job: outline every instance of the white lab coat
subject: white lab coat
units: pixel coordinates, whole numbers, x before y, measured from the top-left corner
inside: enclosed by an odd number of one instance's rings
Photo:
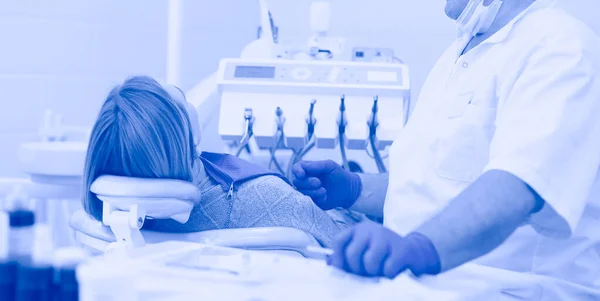
[[[600,298],[600,188],[597,174],[600,164],[600,45],[598,37],[581,23],[556,6],[554,0],[538,0],[510,23],[487,40],[461,57],[457,56],[459,45],[452,45],[439,60],[427,79],[411,119],[390,150],[390,181],[384,209],[384,224],[404,236],[441,210],[444,206],[484,172],[491,169],[508,171],[528,183],[546,202],[544,209],[536,214],[501,246],[476,262],[489,267],[529,274],[537,285],[506,288],[514,298],[536,300],[562,300]]]

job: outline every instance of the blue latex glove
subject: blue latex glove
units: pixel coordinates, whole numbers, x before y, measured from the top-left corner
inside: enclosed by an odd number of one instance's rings
[[[324,161],[302,161],[295,164],[292,169],[293,174],[295,178],[293,182],[297,190],[310,197],[317,206],[324,210],[328,210],[341,207],[347,209],[353,205],[361,194],[362,186],[360,178],[357,174],[345,170],[338,164],[330,160]]]
[[[365,222],[343,232],[335,239],[333,249],[335,253],[328,258],[328,264],[355,274],[363,276],[394,278],[405,270],[410,270],[414,275],[419,276],[425,274],[439,274],[441,268],[439,256],[435,248],[429,239],[420,233],[412,233],[405,237],[400,236],[381,225],[371,222]]]

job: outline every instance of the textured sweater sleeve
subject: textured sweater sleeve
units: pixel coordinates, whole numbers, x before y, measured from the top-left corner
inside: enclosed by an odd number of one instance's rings
[[[279,178],[272,176],[265,176],[247,182],[239,186],[234,196],[233,205],[230,220],[230,228],[272,227],[276,226],[285,227],[290,227],[302,230],[312,235],[324,246],[330,246],[334,236],[344,229],[352,225],[352,221],[334,213],[330,213],[323,211],[316,206],[309,197],[303,195]]]

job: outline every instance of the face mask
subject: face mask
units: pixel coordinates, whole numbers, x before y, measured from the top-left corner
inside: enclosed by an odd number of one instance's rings
[[[469,0],[467,5],[456,21],[458,28],[458,40],[471,40],[475,35],[487,32],[496,18],[503,3],[503,0],[495,0],[488,6],[484,6],[484,0]]]

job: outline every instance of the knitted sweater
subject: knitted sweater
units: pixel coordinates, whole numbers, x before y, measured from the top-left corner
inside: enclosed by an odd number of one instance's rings
[[[200,203],[195,206],[187,223],[180,224],[172,220],[148,220],[144,228],[164,232],[194,232],[217,229],[263,227],[290,227],[302,230],[312,235],[324,246],[330,246],[334,236],[358,221],[344,211],[323,211],[314,204],[310,198],[298,192],[294,188],[278,177],[272,176],[264,176],[241,183],[232,196],[228,197],[222,186],[209,176],[199,183],[202,196]]]

